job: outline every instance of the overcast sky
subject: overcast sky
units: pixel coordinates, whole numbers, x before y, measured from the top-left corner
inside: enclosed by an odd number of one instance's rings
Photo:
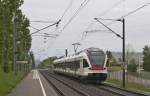
[[[86,36],[83,40],[81,40],[82,34],[85,31],[96,30],[107,30],[106,28],[99,23],[93,20],[95,19],[92,18],[99,17],[109,19],[116,19],[141,6],[149,2],[150,2],[149,0],[90,0],[86,6],[82,9],[80,11],[77,15],[69,24],[63,31],[61,31],[65,24],[66,24],[76,11],[84,0],[29,0],[24,0],[24,4],[21,8],[26,16],[30,19],[30,21],[40,20],[49,21],[58,21],[68,6],[70,4],[70,8],[69,9],[64,16],[57,29],[55,25],[34,35],[37,35],[41,33],[58,34],[59,34],[59,37],[55,38],[48,38],[44,39],[44,37],[36,36],[32,36],[32,46],[31,50],[35,53],[35,57],[42,60],[42,59],[47,57],[50,56],[57,56],[64,55],[64,49],[68,49],[70,54],[74,53],[73,52],[73,48],[72,43],[79,42],[81,43],[78,50],[84,49],[90,47],[98,47],[105,50],[117,51],[121,51],[122,49],[122,43],[121,39],[117,37],[113,34],[108,31],[104,31],[89,33]],[[125,16],[126,26],[126,44],[131,44],[135,51],[142,51],[142,49],[145,45],[149,45],[150,43],[150,18],[149,20],[150,14],[150,5],[142,9],[133,14],[126,17]],[[103,23],[108,24],[110,25],[107,25],[119,34],[122,35],[122,23],[120,22],[114,22],[110,24],[111,21],[102,21]],[[31,22],[31,26],[32,26],[38,29],[42,28],[48,25],[53,24],[51,23],[39,23]],[[31,28],[30,27],[31,33],[32,33],[36,31],[35,29]],[[92,25],[88,27],[90,23]],[[71,1],[72,1],[71,5],[70,3]],[[46,43],[43,42],[46,41]]]

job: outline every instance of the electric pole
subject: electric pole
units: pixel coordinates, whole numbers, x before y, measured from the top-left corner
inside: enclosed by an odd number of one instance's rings
[[[13,65],[14,75],[14,79],[16,79],[17,72],[16,67],[16,52],[17,54],[16,50],[17,52],[16,47],[16,42],[17,32],[16,25],[17,19],[15,15],[14,14],[13,21]]]
[[[125,87],[125,78],[126,80],[125,76],[126,78],[125,74],[126,68],[127,68],[125,54],[125,19],[124,18],[115,20],[111,19],[101,19],[104,20],[109,20],[118,21],[122,22],[122,36],[117,33],[103,23],[99,20],[97,19],[99,18],[93,18],[100,23],[105,27],[108,29],[114,34],[118,37],[122,39],[122,64],[123,68],[122,72],[123,70],[122,75],[122,85],[124,89]]]
[[[65,49],[65,54],[66,58],[68,55],[68,51],[69,50]]]
[[[123,42],[122,45],[123,43],[123,49],[122,47],[123,51],[122,49],[123,53],[122,55],[123,61],[123,78],[122,76],[123,82],[123,86],[125,89],[125,73],[126,65],[125,52],[125,19],[123,17],[122,20],[119,21],[122,21],[123,25],[122,23],[123,27],[123,34],[122,38]]]

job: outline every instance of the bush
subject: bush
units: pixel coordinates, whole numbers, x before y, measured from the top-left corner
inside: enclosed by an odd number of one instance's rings
[[[146,46],[143,48],[143,62],[144,60],[143,64],[143,68],[145,71],[149,71],[150,73],[150,47]]]
[[[132,72],[136,72],[137,71],[137,67],[136,63],[134,59],[132,59],[129,64],[127,68],[128,71]]]

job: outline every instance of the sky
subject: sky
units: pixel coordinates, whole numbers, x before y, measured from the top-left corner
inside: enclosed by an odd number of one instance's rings
[[[94,20],[94,18],[116,19],[120,18],[126,14],[150,2],[149,0],[89,0],[87,5],[80,9],[79,12],[71,21],[64,29],[64,27],[72,17],[79,8],[79,7],[84,5],[83,2],[88,0],[24,0],[24,3],[21,8],[24,14],[28,17],[30,21],[40,21],[38,20],[46,21],[50,21],[50,23],[45,23],[31,22],[30,33],[37,31],[31,27],[40,29],[56,22],[61,18],[61,21],[58,27],[52,26],[36,34],[32,35],[32,44],[31,51],[33,51],[36,59],[42,60],[48,57],[53,56],[61,56],[65,54],[65,49],[68,49],[69,55],[74,53],[73,45],[71,44],[78,42],[81,44],[78,49],[78,51],[86,48],[93,47],[97,47],[101,49],[113,51],[122,51],[122,40],[116,36],[112,33],[106,28],[99,23]],[[134,13],[126,17],[125,18],[126,45],[130,45],[134,51],[142,52],[142,48],[146,45],[150,45],[150,18],[149,20],[150,14],[150,5],[149,5]],[[105,24],[113,30],[122,36],[122,23],[115,21],[115,22],[104,20],[100,20]],[[57,34],[60,35],[56,38],[37,36],[44,33],[53,34]],[[105,30],[103,31],[94,32],[90,30]],[[68,9],[63,17],[63,15],[67,7]],[[85,31],[89,31],[86,35]]]

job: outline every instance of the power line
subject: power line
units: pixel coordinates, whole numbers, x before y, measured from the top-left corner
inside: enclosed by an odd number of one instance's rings
[[[74,14],[64,26],[60,32],[59,34],[63,33],[62,32],[71,22],[79,13],[88,3],[90,0],[84,0],[81,4],[79,8],[76,10]],[[55,38],[55,41],[53,43],[57,40]]]
[[[42,33],[38,33],[41,34],[54,36],[58,36],[58,34],[54,34]]]
[[[34,32],[29,35],[31,35],[39,32],[52,26],[56,25],[56,27],[57,27],[61,20],[59,20],[59,21],[47,26]]]
[[[74,14],[64,26],[60,32],[59,34],[61,34],[61,33],[71,22],[79,13],[88,3],[90,0],[84,0],[81,4],[79,8],[76,10]],[[57,40],[55,39],[53,43]]]
[[[52,35],[34,35],[32,36],[36,36],[47,37],[56,38],[58,36]]]
[[[36,28],[30,25],[30,27],[36,30],[40,30]]]
[[[141,9],[142,9],[147,6],[150,5],[150,3],[147,3],[143,5],[142,6],[135,9],[136,10],[131,11],[128,13],[118,18],[120,18],[124,18],[128,16],[133,14]],[[99,18],[98,19],[105,20],[109,20],[113,21],[105,25],[109,26],[107,25],[112,25],[115,21],[115,20],[119,19],[117,18],[118,19],[107,19]]]
[[[31,21],[29,22],[41,23],[55,23],[57,21],[45,21],[39,20],[37,21]]]
[[[105,15],[118,6],[125,1],[123,0],[121,0],[119,1],[114,4],[108,9],[100,14],[98,17],[100,16],[104,16]]]
[[[73,0],[71,0],[64,12],[61,17],[60,20],[62,20],[62,19],[66,14],[68,10],[69,10],[73,3]]]
[[[118,6],[123,2],[125,1],[123,0],[121,0],[119,1],[114,4],[108,9],[107,10],[102,12],[98,17],[103,16],[105,15]],[[90,23],[86,29],[86,30],[93,25],[94,21],[92,19],[93,22]]]
[[[123,0],[121,0],[117,2],[110,7],[110,8],[105,11],[101,13],[100,14],[98,17],[100,16],[104,16],[105,15],[118,6],[123,2],[125,1]],[[94,20],[92,20],[92,21],[87,27],[85,30],[88,30],[92,25],[93,27],[94,21]],[[82,41],[84,37],[84,32],[86,31],[83,31],[81,38],[80,42],[81,41]],[[86,32],[86,34],[87,34],[87,33]]]
[[[122,16],[122,18],[126,17],[132,14],[133,14],[141,9],[142,9],[147,6],[150,5],[150,3],[146,3],[148,4],[145,4],[140,7],[139,7],[136,9]]]
[[[65,25],[61,31],[61,33],[63,29],[64,30],[69,24],[77,15],[80,11],[81,9],[85,7],[85,5],[87,5],[87,3],[91,0],[84,0],[83,2],[75,13],[70,19],[66,25]],[[31,35],[39,32],[50,27],[54,25],[56,25],[57,28],[58,26],[58,25],[61,21],[61,20],[64,16],[68,10],[68,8],[72,6],[70,5],[68,5],[69,7],[67,8],[59,21],[53,24],[47,26],[32,33],[31,34]],[[53,44],[56,40],[56,37],[54,41]],[[69,3],[71,4],[71,2]],[[73,2],[73,1],[72,0],[72,2]],[[86,1],[87,1],[87,2],[86,3]],[[85,3],[85,4],[84,4],[84,3]]]
[[[100,32],[105,32],[106,34],[106,32],[110,33],[110,31],[108,30],[92,30],[88,31],[84,31],[87,33]]]
[[[59,24],[62,20],[62,19],[66,14],[71,7],[72,5],[74,0],[71,0],[64,12],[59,20],[60,21]],[[53,45],[56,40],[56,38],[54,38],[54,40],[51,45]],[[60,36],[59,35],[58,33],[56,37]],[[57,25],[56,29],[57,27],[58,28],[58,23]],[[47,50],[49,47],[48,45],[48,47]],[[55,30],[56,31],[58,29]]]
[[[77,9],[75,13],[64,26],[61,31],[62,32],[71,22],[79,13],[88,3],[90,0],[84,0],[78,9]]]

